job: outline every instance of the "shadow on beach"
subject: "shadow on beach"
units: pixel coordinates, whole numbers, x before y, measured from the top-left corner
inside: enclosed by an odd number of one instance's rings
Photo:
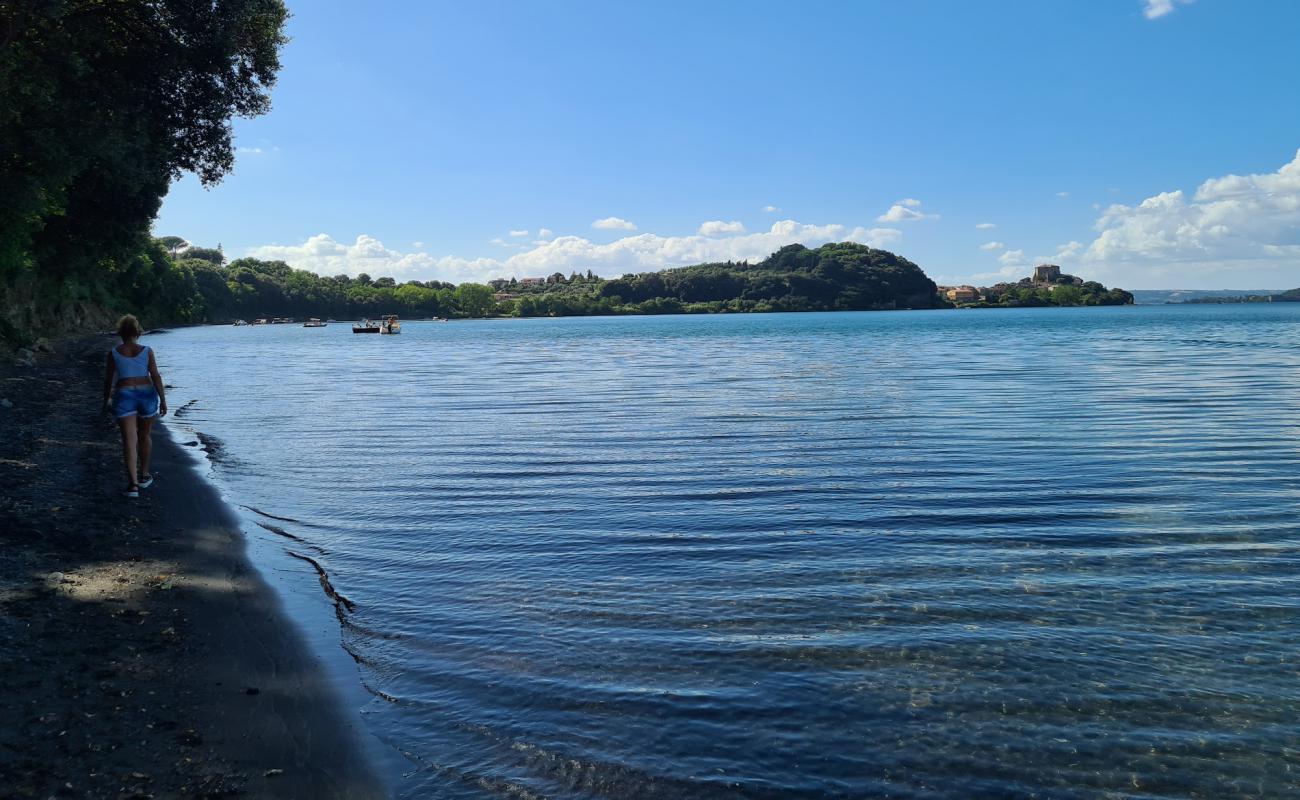
[[[7,655],[0,690],[0,797],[149,796],[383,797],[386,793],[364,757],[356,713],[344,709],[271,591],[249,565],[238,524],[212,487],[198,477],[185,453],[164,434],[154,435],[155,486],[133,502],[123,498],[118,431],[110,418],[98,415],[98,369],[110,340],[99,338],[69,343],[34,367],[0,367],[0,396],[13,404],[0,410],[0,648]]]

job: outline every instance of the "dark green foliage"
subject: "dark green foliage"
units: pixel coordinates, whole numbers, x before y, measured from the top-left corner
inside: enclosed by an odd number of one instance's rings
[[[180,257],[186,259],[202,260],[214,265],[219,266],[225,263],[225,257],[223,252],[219,249],[200,247],[191,247],[180,253]],[[155,240],[161,244],[163,240]]]
[[[1132,305],[1134,301],[1133,295],[1121,289],[1108,289],[1100,283],[1089,281],[1080,285],[1070,284],[1061,284],[1051,288],[1039,285],[1017,285],[1007,289],[997,296],[996,300],[985,305],[1012,307],[1086,306]]]
[[[788,245],[758,264],[726,262],[631,275],[602,283],[597,295],[644,313],[664,313],[674,300],[686,311],[762,311],[857,310],[891,308],[929,308],[938,305],[935,284],[912,262],[886,251],[848,242],[829,244],[812,250],[800,244]]]
[[[179,297],[194,280],[192,269],[179,268],[164,256],[176,243],[153,244],[147,232],[171,181],[190,171],[210,186],[232,168],[231,117],[259,115],[269,109],[269,90],[277,74],[287,12],[281,0],[0,0],[0,277],[8,302],[27,297],[46,314],[57,314],[75,302],[156,311],[165,319],[183,319],[194,311]]]
[[[328,277],[290,267],[286,262],[241,258],[222,266],[209,248],[189,247],[172,259],[166,249],[177,244],[172,238],[152,240],[144,253],[127,264],[135,294],[152,298],[155,309],[174,308],[170,318],[182,321],[228,322],[238,318],[288,317],[355,318],[393,313],[407,317],[558,316],[826,310],[860,308],[933,307],[938,304],[934,285],[914,264],[890,253],[853,244],[827,245],[814,250],[792,245],[759,264],[738,263],[708,264],[606,280],[591,274],[551,275],[549,282],[526,286],[515,279],[499,279],[489,284],[410,281],[399,285],[392,277]],[[497,303],[492,295],[497,287],[520,296]]]
[[[915,264],[894,254],[851,243],[830,244],[814,249],[792,244],[760,262],[705,264],[604,280],[592,274],[552,275],[550,281],[525,285],[517,279],[496,279],[489,284],[409,281],[400,284],[388,276],[323,276],[290,267],[286,262],[241,258],[224,265],[193,256],[220,252],[191,246],[172,258],[165,246],[170,240],[156,239],[121,267],[121,275],[133,295],[151,298],[148,312],[182,321],[227,323],[237,318],[306,317],[354,319],[392,313],[406,317],[563,316],[933,308],[948,305],[937,298],[937,288]],[[1052,291],[1043,285],[1012,284],[1001,297],[1003,305],[1106,305],[1132,303],[1129,293],[1093,282],[1060,283]],[[493,289],[513,295],[497,303]]]
[[[458,288],[446,283],[414,281],[398,285],[392,277],[373,279],[363,274],[354,279],[344,275],[325,277],[306,271],[294,269],[284,262],[242,258],[223,266],[202,258],[191,258],[195,252],[219,252],[205,248],[189,248],[170,260],[161,240],[154,240],[147,254],[155,266],[132,273],[161,280],[155,287],[137,287],[137,291],[157,299],[149,319],[166,318],[181,321],[226,323],[239,318],[288,317],[355,318],[393,313],[408,317],[461,316],[482,316],[496,311],[491,288],[476,284],[463,284]],[[175,309],[173,313],[164,313],[163,308]]]

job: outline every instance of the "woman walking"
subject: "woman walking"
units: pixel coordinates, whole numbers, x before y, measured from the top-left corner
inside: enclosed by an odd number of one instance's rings
[[[151,454],[151,429],[155,419],[167,413],[163,381],[159,373],[152,348],[137,343],[142,331],[138,318],[128,314],[119,319],[117,332],[123,343],[111,350],[107,356],[104,386],[104,409],[113,413],[121,430],[127,483],[126,498],[137,498],[141,488],[147,488],[154,482],[149,470]]]

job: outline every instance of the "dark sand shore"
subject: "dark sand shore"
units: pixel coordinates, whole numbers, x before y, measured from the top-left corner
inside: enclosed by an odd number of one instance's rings
[[[98,412],[102,358],[113,340],[103,337],[66,343],[34,367],[0,366],[0,397],[13,405],[0,408],[0,760],[0,797],[232,797],[371,798],[387,794],[364,757],[357,715],[344,710],[277,600],[246,560],[242,535],[216,492],[194,471],[186,454],[162,433],[154,435],[156,484],[137,501],[124,500],[117,426]]]

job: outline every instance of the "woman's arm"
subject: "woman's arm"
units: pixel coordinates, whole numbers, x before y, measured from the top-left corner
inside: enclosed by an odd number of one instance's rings
[[[106,354],[107,361],[103,389],[103,409],[106,410],[110,407],[115,369],[115,363],[111,352]]]
[[[159,416],[165,416],[168,409],[164,391],[164,383],[156,364],[153,350],[150,348],[149,353],[148,368],[154,387],[158,394],[160,401]]]

